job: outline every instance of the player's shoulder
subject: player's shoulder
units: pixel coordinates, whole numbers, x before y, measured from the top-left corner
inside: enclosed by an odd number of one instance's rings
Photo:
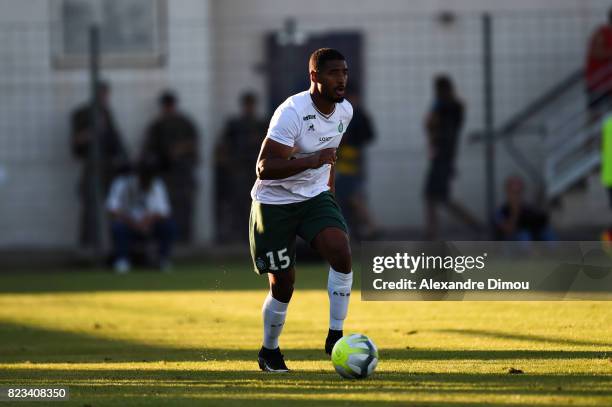
[[[279,107],[285,109],[290,109],[300,113],[311,105],[311,100],[310,95],[308,90],[295,94],[287,98]]]
[[[272,122],[289,120],[292,121],[299,122],[301,115],[307,108],[307,101],[311,100],[307,90],[305,91],[288,97],[283,103],[279,105],[274,114]]]
[[[351,117],[352,117],[353,113],[353,107],[350,102],[346,99],[339,103],[337,103],[337,108],[340,108],[343,113]]]

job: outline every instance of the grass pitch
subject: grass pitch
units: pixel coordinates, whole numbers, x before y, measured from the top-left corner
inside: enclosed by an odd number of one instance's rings
[[[142,271],[119,277],[103,271],[0,274],[0,386],[69,386],[72,399],[60,405],[90,406],[175,405],[273,406],[300,405],[425,405],[429,406],[612,405],[612,302],[361,302],[357,291],[353,297],[345,332],[360,332],[370,336],[379,347],[381,360],[373,378],[352,382],[338,377],[322,349],[327,329],[326,268],[322,265],[299,265],[296,291],[280,343],[292,373],[285,375],[259,373],[255,357],[261,341],[260,311],[268,282],[252,273],[246,264],[181,266],[170,275]],[[512,368],[523,373],[508,373]]]

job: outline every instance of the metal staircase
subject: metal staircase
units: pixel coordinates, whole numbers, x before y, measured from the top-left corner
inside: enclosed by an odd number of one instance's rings
[[[599,112],[598,118],[593,118],[593,113],[588,110],[585,92],[586,86],[582,69],[577,69],[537,97],[495,130],[495,141],[501,141],[507,152],[513,159],[532,179],[539,189],[538,195],[545,205],[557,201],[575,185],[585,180],[597,170],[601,161],[600,143],[602,118],[608,111]],[[539,135],[544,142],[543,151],[536,151],[532,148],[525,148],[520,141],[521,137]],[[612,69],[611,67],[595,76],[601,83]],[[471,135],[472,140],[480,141],[483,137],[483,132],[476,132]],[[607,83],[601,85],[610,88],[612,84]]]
[[[570,131],[556,125],[547,128],[547,150],[545,164],[545,196],[548,201],[554,200],[562,195],[570,188],[590,175],[599,167],[601,159],[600,145],[599,141],[601,128],[600,120],[574,131]],[[567,136],[560,140],[556,139],[559,134]]]

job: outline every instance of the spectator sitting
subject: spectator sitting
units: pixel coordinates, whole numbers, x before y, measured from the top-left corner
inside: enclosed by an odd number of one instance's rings
[[[115,259],[114,268],[117,273],[127,273],[130,269],[130,260],[129,255],[135,240],[142,240],[154,237],[158,244],[158,265],[161,270],[168,271],[171,265],[170,260],[171,248],[174,235],[174,226],[170,216],[170,206],[165,186],[162,180],[156,177],[155,168],[152,164],[143,161],[138,166],[136,175],[130,174],[116,178],[112,184],[107,201],[107,209],[111,216]]]
[[[520,176],[511,176],[506,179],[505,184],[506,197],[507,201],[496,211],[495,218],[496,233],[499,240],[520,241],[534,241],[532,240],[547,241],[556,240],[555,236],[548,224],[548,216],[543,212],[524,202],[524,182]]]

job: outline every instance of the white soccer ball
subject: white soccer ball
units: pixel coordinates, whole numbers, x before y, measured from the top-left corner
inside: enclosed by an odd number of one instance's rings
[[[353,379],[361,379],[369,377],[374,371],[378,362],[378,351],[376,345],[366,335],[360,334],[349,334],[337,341],[332,350],[332,362],[336,371],[344,378]]]

